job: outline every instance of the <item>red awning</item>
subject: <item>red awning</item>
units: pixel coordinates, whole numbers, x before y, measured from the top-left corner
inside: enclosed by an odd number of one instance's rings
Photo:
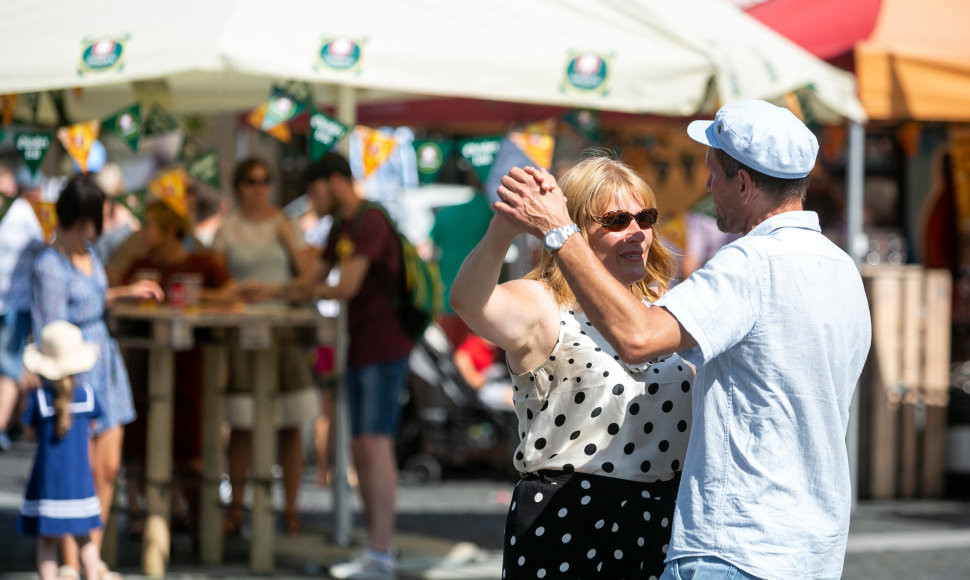
[[[820,58],[827,60],[835,59],[851,51],[857,42],[868,38],[873,31],[879,11],[881,0],[768,0],[762,3],[749,7],[747,13]]]

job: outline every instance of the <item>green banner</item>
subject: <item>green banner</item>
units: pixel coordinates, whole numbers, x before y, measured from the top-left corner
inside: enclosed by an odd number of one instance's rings
[[[287,123],[305,111],[307,106],[305,102],[298,100],[282,88],[275,85],[272,89],[270,97],[267,102],[266,111],[262,121],[260,129],[266,131],[278,125]]]
[[[17,198],[12,198],[5,195],[0,194],[0,222],[3,219],[15,200]]]
[[[171,132],[177,130],[179,127],[178,121],[168,112],[164,108],[157,104],[153,104],[149,109],[147,114],[144,119],[142,132],[144,136],[149,137]]]
[[[481,183],[485,185],[496,157],[501,147],[503,136],[493,136],[476,139],[469,139],[460,141],[458,147],[459,154],[470,163],[478,178]]]
[[[139,139],[142,132],[141,106],[138,102],[118,111],[103,121],[102,128],[114,132],[133,152],[137,151]]]
[[[322,113],[314,113],[310,119],[310,157],[311,161],[316,161],[331,149],[335,143],[341,139],[347,132],[349,127],[341,122]]]
[[[0,131],[0,143],[2,143],[6,135],[5,131],[1,130]]]
[[[124,193],[114,198],[115,201],[121,204],[129,210],[140,223],[144,224],[144,220],[146,204],[146,190],[144,189]]]
[[[25,133],[15,134],[14,142],[16,149],[25,163],[28,167],[32,175],[35,175],[41,164],[53,140],[53,133],[42,132],[44,133]]]
[[[216,149],[212,148],[195,157],[187,162],[187,171],[191,176],[216,189],[221,189],[221,184],[219,162],[219,157]]]
[[[416,153],[419,182],[423,184],[433,183],[437,178],[446,160],[450,154],[454,146],[453,141],[435,140],[415,140],[413,143]]]

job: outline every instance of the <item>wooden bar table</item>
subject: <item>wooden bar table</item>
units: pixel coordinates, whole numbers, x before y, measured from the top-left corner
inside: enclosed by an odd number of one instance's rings
[[[251,351],[255,364],[252,473],[253,495],[250,567],[255,573],[273,572],[275,531],[271,493],[273,456],[276,448],[275,395],[278,389],[278,352],[274,338],[275,331],[282,329],[304,329],[308,343],[337,344],[337,323],[335,319],[322,317],[314,308],[265,305],[179,309],[161,305],[151,306],[121,305],[110,309],[110,323],[120,343],[129,348],[147,348],[149,353],[148,396],[145,487],[146,517],[143,541],[143,572],[150,577],[164,577],[170,551],[170,533],[169,522],[171,501],[174,352],[192,349],[196,344],[196,330],[210,330],[210,339],[204,344],[202,501],[200,507],[200,544],[202,561],[214,564],[222,559],[222,509],[218,491],[222,469],[223,448],[221,434],[224,417],[224,373],[229,346]]]

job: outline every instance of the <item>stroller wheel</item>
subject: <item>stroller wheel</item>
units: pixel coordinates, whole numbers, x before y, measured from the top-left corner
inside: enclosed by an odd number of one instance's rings
[[[440,481],[442,474],[442,468],[441,464],[436,458],[429,454],[425,453],[419,453],[406,459],[403,466],[403,471],[419,483],[431,483]]]

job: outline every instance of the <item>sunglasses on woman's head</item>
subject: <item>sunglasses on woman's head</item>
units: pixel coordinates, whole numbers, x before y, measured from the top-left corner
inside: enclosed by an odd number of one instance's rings
[[[638,226],[642,229],[648,229],[654,226],[659,216],[657,208],[644,209],[634,214],[627,211],[617,211],[609,212],[601,216],[592,216],[592,220],[600,224],[607,230],[611,232],[619,232],[625,230],[629,225],[632,220],[636,220]]]

